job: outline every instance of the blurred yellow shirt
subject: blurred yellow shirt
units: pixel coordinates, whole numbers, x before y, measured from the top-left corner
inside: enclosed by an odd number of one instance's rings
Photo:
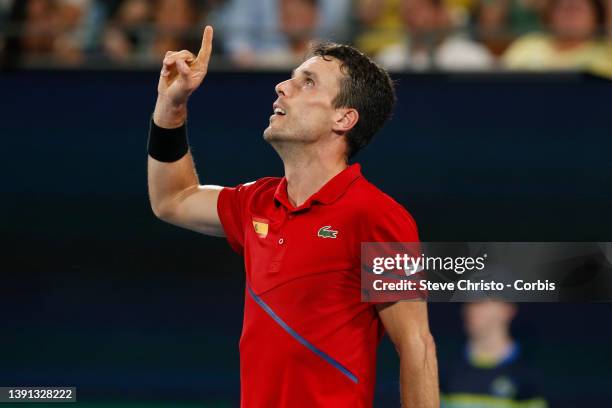
[[[555,47],[554,40],[550,35],[542,34],[530,34],[517,39],[506,51],[502,58],[503,65],[509,69],[540,70],[583,70],[612,78],[612,44],[598,41],[589,41],[580,46],[567,50],[561,50]]]
[[[365,53],[370,55],[374,55],[387,46],[401,42],[405,32],[401,18],[399,14],[400,0],[378,0],[382,2],[382,10],[379,16],[362,32],[358,35],[355,41],[357,47]]]

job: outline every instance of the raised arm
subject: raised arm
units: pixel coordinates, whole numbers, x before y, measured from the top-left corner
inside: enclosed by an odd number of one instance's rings
[[[175,161],[159,161],[148,155],[148,186],[150,203],[154,214],[164,221],[209,235],[223,236],[223,229],[217,211],[217,202],[221,186],[200,185],[191,154],[187,152],[183,157]],[[211,54],[213,32],[212,27],[208,26],[204,30],[201,48],[197,56],[186,50],[166,53],[158,85],[158,96],[153,117],[154,125],[164,129],[178,129],[184,125],[187,114],[187,102],[189,97],[200,85],[206,75]],[[163,133],[157,137],[164,137]]]
[[[435,345],[429,329],[427,311],[427,303],[423,301],[414,301],[410,302],[399,302],[378,307],[378,312],[385,328],[395,346],[400,358],[400,380],[402,408],[438,408],[440,404],[439,397],[438,372]]]

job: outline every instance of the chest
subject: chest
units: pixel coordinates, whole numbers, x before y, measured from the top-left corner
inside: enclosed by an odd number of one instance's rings
[[[249,281],[260,291],[266,290],[292,280],[316,276],[321,279],[333,279],[332,274],[352,272],[359,269],[359,232],[360,219],[352,212],[340,207],[314,205],[308,209],[293,213],[282,207],[275,207],[265,211],[251,210],[245,226],[245,264]]]

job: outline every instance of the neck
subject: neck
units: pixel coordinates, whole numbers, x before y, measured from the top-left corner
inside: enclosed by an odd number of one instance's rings
[[[497,332],[492,332],[480,337],[471,338],[468,344],[470,356],[476,360],[493,362],[495,363],[500,361],[509,354],[513,344],[513,340],[509,335],[507,331],[499,331]]]
[[[306,149],[302,148],[298,154],[294,149],[293,154],[282,155],[285,172],[285,176],[287,180],[287,192],[291,204],[297,207],[301,205],[311,196],[319,190],[330,180],[335,176],[348,167],[344,157],[340,156],[335,157],[325,153],[325,151],[313,152]]]

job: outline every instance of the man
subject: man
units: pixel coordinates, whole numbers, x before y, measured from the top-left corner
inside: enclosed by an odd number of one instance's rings
[[[234,63],[244,67],[257,66],[262,63],[261,54],[273,54],[290,47],[291,38],[286,38],[284,22],[287,5],[292,9],[292,13],[304,12],[303,19],[297,25],[303,25],[312,19],[308,10],[303,10],[304,2],[300,1],[302,8],[293,0],[226,0],[215,18],[225,29],[222,41],[224,48]],[[339,39],[346,38],[351,31],[350,23],[351,7],[351,0],[310,0],[310,3],[316,3],[317,12],[316,21],[311,21],[314,25],[314,38],[331,38]],[[290,27],[291,32],[298,27]]]
[[[201,83],[206,74],[211,52],[213,29],[206,26],[199,55],[195,56],[188,51],[168,52],[163,63],[149,143],[148,176],[150,200],[155,215],[170,223],[210,235],[225,236],[232,248],[245,257],[246,278],[244,326],[240,342],[242,407],[325,407],[344,408],[371,407],[374,389],[376,348],[385,327],[400,354],[402,400],[405,407],[438,407],[437,364],[434,343],[428,327],[426,303],[422,302],[403,302],[376,307],[360,301],[360,242],[418,241],[416,226],[406,210],[365,180],[356,164],[348,166],[347,160],[369,141],[391,112],[395,97],[392,84],[387,74],[357,50],[347,46],[332,44],[315,47],[312,56],[294,71],[292,77],[276,86],[277,99],[264,137],[280,155],[285,169],[284,178],[266,178],[232,188],[200,185],[186,141],[184,126],[189,96]]]
[[[548,29],[546,33],[529,33],[518,38],[507,48],[502,58],[502,62],[508,69],[523,70],[547,71],[554,70],[585,70],[612,78],[612,46],[607,42],[599,38],[601,29],[606,25],[606,15],[607,11],[604,2],[597,0],[552,0],[546,3],[545,16],[547,21]]]
[[[533,370],[523,360],[518,344],[510,336],[510,325],[517,312],[515,304],[496,301],[477,302],[464,305],[464,319],[468,342],[465,355],[450,367],[442,370],[443,375],[441,383],[443,395],[442,407],[447,408],[479,407],[512,408],[546,408],[547,404],[541,393]]]
[[[388,69],[399,70],[403,69],[420,70],[430,69],[455,70],[476,70],[491,69],[495,62],[494,58],[485,47],[456,32],[449,7],[443,0],[399,0],[399,15],[403,25],[405,35],[402,41],[392,43],[381,49],[376,56],[376,60]]]

